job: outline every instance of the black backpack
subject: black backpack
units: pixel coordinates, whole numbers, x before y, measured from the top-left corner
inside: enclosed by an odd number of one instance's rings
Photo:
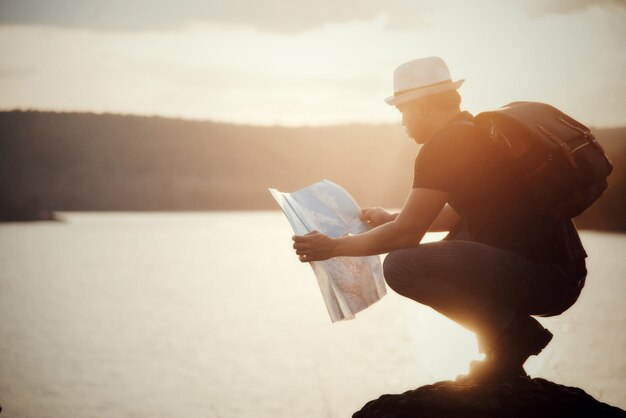
[[[523,180],[534,206],[541,213],[558,220],[568,219],[579,215],[598,199],[607,187],[607,178],[613,168],[603,149],[588,128],[550,105],[532,102],[513,102],[497,110],[484,112],[475,116],[474,124],[485,132],[493,143],[505,154],[514,161],[515,166]]]

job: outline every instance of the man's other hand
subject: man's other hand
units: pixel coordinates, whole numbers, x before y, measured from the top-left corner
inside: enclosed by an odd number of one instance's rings
[[[335,247],[335,240],[328,236],[317,231],[313,231],[303,236],[293,236],[292,238],[294,242],[293,246],[301,262],[322,261],[333,257],[333,251]]]
[[[361,210],[360,219],[368,224],[369,226],[374,227],[393,221],[397,215],[390,213],[383,209],[379,207],[372,208],[366,208]]]

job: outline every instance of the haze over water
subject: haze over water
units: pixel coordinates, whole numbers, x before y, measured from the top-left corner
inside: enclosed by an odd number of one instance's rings
[[[429,309],[389,291],[388,295],[351,321],[331,324],[310,266],[299,263],[291,248],[291,230],[280,212],[221,212],[189,214],[65,214],[66,223],[0,224],[0,399],[3,417],[282,417],[345,417],[382,393],[398,393],[466,372],[469,361],[479,357],[472,334]],[[526,369],[534,377],[542,377],[561,384],[580,387],[600,400],[626,409],[626,360],[625,311],[623,307],[626,235],[586,232],[581,235],[589,255],[587,284],[577,304],[561,316],[538,319],[556,335],[541,355],[528,361]]]

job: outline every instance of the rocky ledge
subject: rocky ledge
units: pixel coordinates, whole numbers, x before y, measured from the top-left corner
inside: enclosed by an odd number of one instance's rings
[[[352,418],[454,418],[458,417],[473,418],[505,417],[509,418],[570,417],[626,417],[626,412],[620,409],[598,401],[580,388],[563,386],[540,378],[520,378],[509,381],[494,383],[460,383],[453,381],[442,381],[400,394],[392,395],[384,395],[377,399],[369,402],[359,411],[354,414]]]

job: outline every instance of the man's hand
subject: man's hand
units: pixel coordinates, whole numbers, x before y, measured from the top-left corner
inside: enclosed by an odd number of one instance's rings
[[[312,231],[304,236],[293,236],[292,238],[294,242],[293,246],[301,262],[322,261],[333,257],[333,251],[335,247],[335,241],[334,239],[316,231]]]
[[[372,227],[376,227],[389,222],[393,221],[397,215],[390,213],[379,207],[370,208],[362,209],[361,212],[360,219],[365,222]]]

